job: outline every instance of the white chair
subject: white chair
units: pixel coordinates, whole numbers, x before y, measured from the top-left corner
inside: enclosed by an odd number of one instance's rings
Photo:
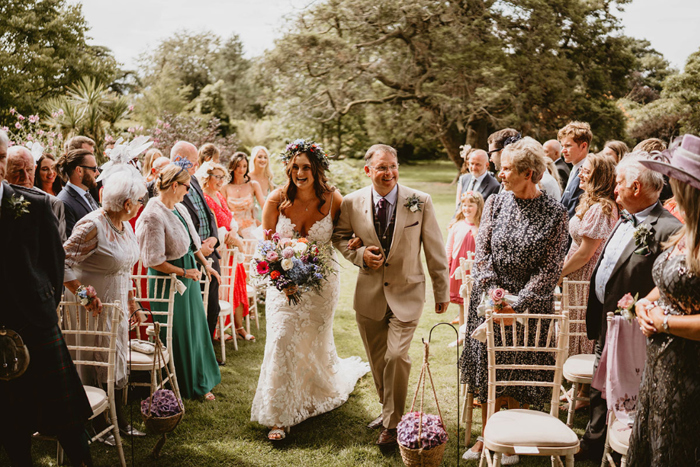
[[[173,318],[177,276],[173,274],[166,276],[142,274],[131,275],[134,286],[133,290],[134,298],[142,305],[147,302],[151,304],[158,303],[167,304],[167,311],[150,311],[154,318],[158,317],[161,328],[166,330],[166,342],[164,343],[163,354],[165,361],[160,364],[159,372],[167,363],[173,381],[167,376],[163,378],[163,383],[153,388],[153,382],[157,380],[153,371],[154,354],[142,353],[132,349],[127,355],[127,367],[131,371],[146,371],[150,373],[150,383],[137,382],[130,379],[129,386],[135,386],[152,387],[152,392],[163,387],[169,382],[174,387],[178,388],[174,362],[170,355],[173,339]],[[153,324],[144,322],[140,327],[146,327],[148,335],[153,336]],[[142,271],[139,263],[138,272]],[[149,283],[152,289],[149,293]],[[127,393],[125,390],[125,398]]]
[[[255,239],[243,239],[244,247],[244,264],[248,266],[248,276],[246,285],[249,304],[249,313],[246,317],[246,332],[250,335],[250,318],[252,313],[255,320],[257,329],[259,330],[258,305],[257,297],[259,292],[257,285],[250,280],[255,271],[252,260],[258,245],[259,240]]]
[[[474,252],[468,252],[468,257],[459,257],[460,265],[460,273],[463,279],[462,293],[462,297],[464,301],[465,314],[467,314],[474,282],[472,272],[474,260]],[[474,396],[473,391],[468,384],[464,384],[462,388],[464,395],[461,418],[466,422],[465,435],[465,445],[468,446],[471,439],[471,431],[473,419],[473,402]],[[458,339],[462,337],[458,332]],[[468,337],[464,335],[464,340]],[[465,273],[469,270],[469,274]]]
[[[59,316],[75,316],[76,319],[63,319],[61,323],[62,333],[66,336],[76,336],[72,340],[76,344],[67,346],[70,351],[75,352],[74,364],[79,368],[92,367],[96,369],[106,369],[107,373],[106,391],[98,387],[86,385],[84,387],[93,412],[92,420],[106,411],[109,426],[91,438],[91,443],[111,432],[114,437],[121,467],[125,467],[126,463],[117,421],[114,386],[115,382],[116,346],[119,324],[123,317],[120,301],[113,303],[103,303],[103,312],[95,318],[82,306],[75,302],[68,302],[62,301],[59,305]],[[59,447],[59,461],[63,458]]]
[[[512,339],[495,339],[495,324],[492,318],[494,314],[492,310],[486,310],[487,332],[488,383],[487,422],[484,432],[484,448],[481,456],[480,467],[486,465],[500,467],[503,454],[551,456],[553,466],[562,464],[560,456],[566,456],[566,467],[574,467],[574,453],[580,448],[577,435],[558,418],[560,389],[563,363],[566,356],[568,337],[568,310],[563,310],[561,314],[535,314],[525,313],[499,314],[499,318],[513,318],[519,321],[511,326],[505,326],[502,319],[498,325],[501,337],[512,333]],[[545,387],[552,389],[550,413],[526,409],[514,409],[496,412],[497,387],[509,386]],[[497,363],[497,354],[505,353],[509,355],[520,353],[538,354],[549,353],[554,359],[554,364]],[[552,373],[550,380],[533,381],[497,380],[497,373],[505,370],[528,370],[534,372]],[[557,323],[559,332],[557,337],[555,330]],[[530,337],[531,329],[535,336]]]
[[[631,431],[630,427],[616,418],[614,410],[609,410],[607,420],[607,431],[605,444],[601,467],[616,467],[610,451],[614,451],[622,455],[621,463],[621,467],[626,467],[627,463],[627,454],[629,446],[629,442]],[[614,317],[614,312],[607,312],[607,329],[611,329],[612,321]]]
[[[581,354],[568,357],[563,366],[563,375],[566,380],[572,383],[571,396],[566,391],[564,394],[568,402],[567,426],[572,427],[576,405],[578,401],[590,401],[589,397],[579,396],[580,385],[585,384],[590,385],[593,377],[595,358],[595,354]],[[572,281],[565,278],[562,285],[561,306],[560,310],[568,310],[571,316],[581,317],[581,319],[569,319],[570,327],[569,336],[576,336],[588,339],[585,331],[576,331],[574,328],[578,325],[583,325],[584,330],[586,325],[585,317],[586,305],[573,305],[570,303],[571,291],[574,286],[579,286],[584,288],[584,297],[588,294],[589,281]]]
[[[234,350],[238,350],[237,341],[233,328],[235,327],[233,301],[236,264],[235,260],[239,254],[237,248],[222,248],[221,271],[221,277],[222,281],[219,287],[219,298],[220,311],[217,326],[221,349],[221,358],[222,364],[225,364],[226,358],[226,348],[225,344],[226,338],[225,330],[232,329]],[[231,317],[228,326],[225,323],[227,317]]]

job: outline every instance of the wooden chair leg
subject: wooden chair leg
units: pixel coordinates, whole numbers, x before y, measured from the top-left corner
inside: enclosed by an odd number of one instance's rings
[[[109,415],[109,423],[113,425],[112,433],[114,437],[117,450],[121,466],[126,467],[125,455],[124,454],[122,442],[119,430],[116,410],[116,406],[112,396],[112,400],[110,400]]]
[[[224,329],[225,324],[225,317],[220,314],[218,318],[218,326],[220,343],[221,351],[221,361],[224,365],[226,361],[226,350],[225,346],[226,336]]]
[[[499,452],[495,452],[493,458],[493,463],[494,467],[501,467],[502,464],[501,463],[502,456],[503,454]]]
[[[579,387],[579,383],[575,382],[574,381],[573,386],[572,396],[569,403],[567,419],[566,425],[570,428],[574,427],[573,426],[573,421],[575,410],[575,406],[576,408]]]
[[[465,447],[468,447],[470,442],[472,432],[473,414],[473,393],[469,391],[465,393],[466,401],[464,405],[464,412],[465,410],[464,418],[466,422],[465,425]]]
[[[575,463],[574,454],[568,454],[566,457],[566,467],[574,467],[574,461]]]
[[[626,467],[627,465],[627,459],[626,455],[623,455],[621,461],[621,467]]]
[[[260,328],[259,325],[259,306],[257,298],[257,293],[256,291],[256,296],[254,297],[255,305],[255,316],[256,328],[258,332]]]

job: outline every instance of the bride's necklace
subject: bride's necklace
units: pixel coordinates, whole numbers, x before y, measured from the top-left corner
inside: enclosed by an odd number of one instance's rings
[[[123,229],[121,230],[118,229],[114,224],[107,213],[105,211],[104,215],[106,218],[110,226],[117,234],[122,235],[123,235],[124,231]]]

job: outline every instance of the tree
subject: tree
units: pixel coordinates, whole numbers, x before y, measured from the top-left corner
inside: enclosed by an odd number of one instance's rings
[[[6,123],[11,120],[9,109],[15,108],[22,113],[28,114],[40,107],[42,102],[51,97],[63,94],[68,86],[87,75],[101,82],[110,83],[117,76],[118,65],[108,48],[88,45],[86,34],[89,28],[83,16],[80,4],[70,4],[64,0],[4,0],[0,5],[0,62],[3,70],[0,74],[0,121]]]
[[[604,2],[577,0],[455,0],[387,0],[379,3],[369,0],[330,0],[302,13],[293,26],[267,55],[263,65],[268,74],[269,96],[276,98],[270,109],[279,113],[281,121],[306,122],[319,132],[323,124],[332,126],[345,118],[361,119],[357,114],[364,112],[366,121],[374,120],[388,108],[397,118],[384,123],[398,140],[401,133],[430,136],[439,141],[456,166],[462,166],[458,147],[465,142],[483,148],[489,131],[511,125],[539,139],[553,137],[557,129],[573,119],[591,121],[597,143],[624,133],[624,117],[614,100],[627,94],[630,73],[638,63],[626,37],[619,35],[618,19],[612,13],[614,5],[625,4],[627,0]]]

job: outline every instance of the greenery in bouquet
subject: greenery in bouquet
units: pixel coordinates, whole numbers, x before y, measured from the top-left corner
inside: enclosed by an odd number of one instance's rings
[[[153,393],[153,395],[141,402],[141,411],[144,416],[149,417],[164,418],[176,415],[182,412],[183,402],[177,399],[173,391],[166,389],[159,389]],[[150,404],[150,415],[149,412],[149,402]]]
[[[419,439],[419,429],[421,418],[421,412],[409,412],[404,415],[397,427],[397,438],[399,443],[403,446],[412,449],[418,449],[422,448],[428,450],[446,443],[448,439],[448,435],[439,416],[430,414],[422,413],[422,425]]]
[[[48,128],[44,128],[40,122],[40,118],[38,114],[26,117],[18,112],[13,108],[8,112],[15,117],[16,121],[11,127],[2,127],[1,129],[7,133],[10,140],[10,146],[15,145],[21,145],[31,149],[35,144],[39,144],[43,152],[50,153],[56,157],[60,155],[63,149],[63,136],[61,133]],[[55,116],[59,116],[57,112]]]
[[[301,293],[313,290],[320,291],[323,282],[332,272],[330,263],[332,260],[328,245],[317,242],[311,242],[304,237],[296,238],[284,238],[275,232],[270,240],[261,241],[254,258],[258,280],[267,281],[286,294],[290,304],[297,304],[301,298]]]

